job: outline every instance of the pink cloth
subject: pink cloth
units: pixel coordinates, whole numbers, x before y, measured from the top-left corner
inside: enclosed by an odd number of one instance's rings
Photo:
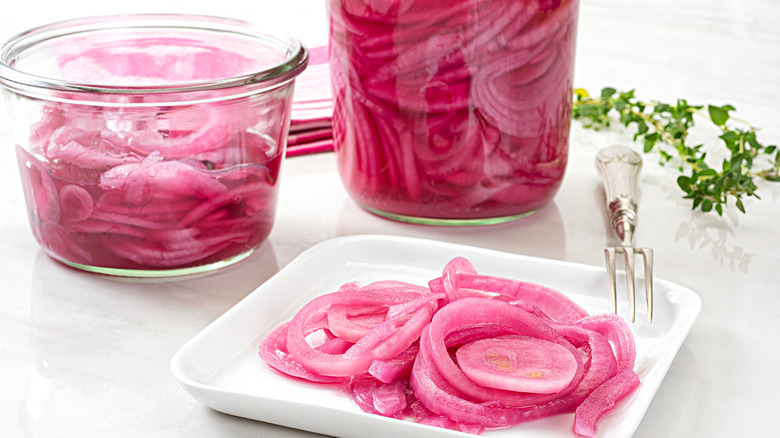
[[[296,80],[295,92],[293,98],[290,128],[287,146],[287,156],[290,157],[313,153],[333,151],[332,130],[332,118],[333,108],[328,61],[328,50],[327,46],[312,48],[309,52],[309,63],[307,68]]]

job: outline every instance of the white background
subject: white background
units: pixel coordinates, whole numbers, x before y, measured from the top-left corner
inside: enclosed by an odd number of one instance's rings
[[[307,434],[219,414],[200,405],[177,387],[167,365],[180,346],[309,246],[331,237],[365,233],[393,234],[438,239],[529,255],[602,266],[602,248],[610,242],[601,212],[603,199],[592,163],[597,148],[615,141],[630,142],[630,136],[619,131],[594,134],[573,125],[570,164],[564,183],[553,204],[525,220],[494,227],[454,229],[413,226],[389,222],[367,214],[352,204],[340,184],[331,154],[294,158],[285,163],[278,220],[269,240],[247,261],[209,277],[153,283],[120,281],[65,269],[42,254],[29,231],[8,122],[0,118],[0,372],[0,437],[167,437],[176,436],[287,437]],[[780,184],[760,184],[761,201],[747,200],[748,215],[728,213],[722,218],[692,212],[675,187],[673,169],[661,169],[648,155],[640,182],[641,218],[638,242],[656,249],[656,275],[698,291],[703,301],[702,314],[682,348],[634,437],[763,437],[777,434],[776,416],[780,405],[780,350],[776,349],[780,333],[780,231]],[[780,144],[780,2],[773,0],[588,0],[581,4],[575,84],[595,92],[607,84],[622,90],[635,88],[639,97],[669,101],[685,97],[692,103],[733,104],[741,117],[762,128],[759,135],[767,143]],[[4,39],[29,27],[80,16],[143,12],[196,13],[240,18],[261,25],[283,28],[312,47],[326,42],[327,22],[323,0],[191,1],[5,1],[0,10],[0,37]],[[718,144],[706,130],[695,134],[707,145]]]

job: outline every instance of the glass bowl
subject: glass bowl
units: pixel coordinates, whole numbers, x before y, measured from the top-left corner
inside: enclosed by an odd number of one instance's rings
[[[275,218],[280,170],[283,161],[295,78],[307,65],[308,50],[293,37],[267,34],[245,22],[225,18],[171,14],[96,17],[65,21],[36,28],[13,37],[0,50],[0,86],[11,124],[31,227],[36,239],[49,255],[64,263],[83,270],[121,276],[159,277],[204,272],[230,264],[248,256],[270,233]]]

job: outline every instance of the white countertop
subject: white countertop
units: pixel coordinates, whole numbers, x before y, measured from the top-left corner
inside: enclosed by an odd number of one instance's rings
[[[600,146],[630,141],[630,135],[620,131],[593,133],[573,123],[570,164],[564,182],[553,203],[528,218],[502,225],[471,228],[440,228],[391,222],[362,211],[347,196],[336,173],[332,153],[291,158],[285,163],[277,223],[269,239],[249,259],[208,276],[157,281],[122,280],[67,269],[46,256],[34,241],[28,225],[8,120],[0,120],[0,243],[0,374],[0,437],[168,437],[173,436],[294,437],[315,435],[221,414],[204,407],[179,388],[168,367],[172,356],[184,343],[310,246],[332,237],[362,234],[382,234],[421,237],[603,267],[603,247],[613,244],[604,220],[601,189],[592,161]],[[647,156],[640,180],[640,225],[636,243],[656,250],[656,277],[679,283],[699,293],[703,303],[701,314],[676,357],[634,437],[754,437],[775,435],[780,398],[780,349],[780,249],[780,183],[760,183],[760,200],[746,200],[747,215],[729,211],[721,217],[693,212],[676,187],[674,170],[656,166],[654,156]],[[780,3],[773,0],[607,1],[582,1],[575,84],[595,92],[607,84],[623,90],[635,88],[640,98],[670,101],[684,96],[690,103],[734,104],[738,116],[762,128],[759,137],[768,144],[780,144]],[[123,8],[111,2],[76,0],[69,2],[18,2],[0,15],[1,39],[36,25],[77,16],[131,12],[193,12],[236,17],[258,23],[286,23],[288,31],[313,46],[326,41],[324,0],[247,1],[225,0],[202,6],[188,0],[164,3],[139,0]],[[717,144],[707,131],[701,133],[705,145]]]

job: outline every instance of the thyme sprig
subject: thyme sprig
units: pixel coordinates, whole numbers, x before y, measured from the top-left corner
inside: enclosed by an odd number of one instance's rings
[[[680,98],[675,104],[640,100],[635,97],[634,91],[620,92],[610,87],[602,89],[599,96],[592,98],[584,88],[575,90],[573,108],[573,118],[581,121],[584,127],[596,130],[608,127],[616,120],[624,126],[635,130],[634,141],[641,141],[645,154],[654,150],[661,156],[660,165],[675,162],[681,175],[677,179],[677,185],[685,194],[683,198],[692,200],[692,210],[699,208],[704,212],[716,211],[720,216],[732,197],[735,205],[741,212],[745,213],[743,197],[760,198],[757,193],[756,179],[780,182],[780,150],[774,145],[765,145],[759,142],[756,128],[742,120],[732,117],[735,108],[730,105],[692,105]],[[704,119],[716,127],[720,133],[718,137],[725,148],[726,155],[719,167],[712,167],[706,162],[707,152],[703,144],[691,145],[687,143],[689,133],[694,126],[697,119]]]

